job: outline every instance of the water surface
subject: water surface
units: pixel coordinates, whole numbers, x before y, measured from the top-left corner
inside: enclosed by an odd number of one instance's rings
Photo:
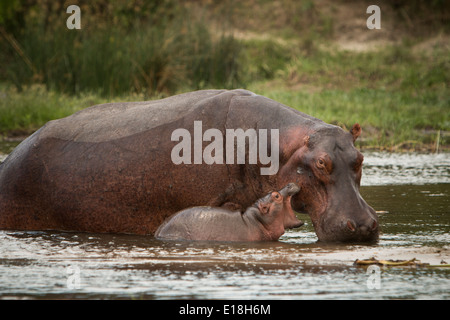
[[[159,241],[147,236],[54,232],[0,231],[0,298],[7,299],[77,298],[138,299],[377,299],[450,299],[450,269],[441,267],[379,267],[379,290],[368,285],[371,276],[366,267],[354,266],[354,260],[375,257],[379,259],[417,259],[431,264],[450,263],[450,164],[448,154],[429,155],[373,153],[365,155],[365,164],[361,192],[366,201],[378,211],[382,230],[378,244],[329,245],[318,243],[308,216],[298,215],[307,222],[304,227],[286,232],[278,242],[256,243],[220,243]]]

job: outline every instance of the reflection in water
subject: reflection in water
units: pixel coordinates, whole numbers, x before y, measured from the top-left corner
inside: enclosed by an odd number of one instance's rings
[[[354,260],[375,257],[382,259],[417,259],[437,265],[443,260],[450,264],[450,203],[449,164],[447,159],[438,155],[434,169],[430,159],[419,156],[413,161],[403,155],[394,156],[386,155],[386,166],[381,162],[384,155],[367,156],[361,192],[366,201],[378,211],[382,230],[379,243],[370,245],[356,244],[329,245],[318,243],[310,220],[304,214],[298,217],[307,222],[303,227],[286,232],[278,242],[250,243],[224,243],[157,241],[151,237],[128,235],[46,232],[0,231],[0,298],[94,298],[161,299],[197,298],[204,299],[302,299],[425,298],[450,299],[450,269],[444,268],[382,267],[380,275],[381,289],[368,289],[366,268],[353,266]],[[403,178],[404,169],[416,185],[407,184]],[[403,163],[398,167],[392,167],[394,162]],[[427,178],[439,184],[428,184]],[[428,167],[420,169],[420,162]]]

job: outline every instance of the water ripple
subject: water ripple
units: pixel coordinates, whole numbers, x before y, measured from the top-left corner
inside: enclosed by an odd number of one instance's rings
[[[449,153],[433,154],[403,153],[368,152],[364,154],[363,176],[360,184],[364,186],[383,185],[389,185],[412,184],[417,185],[443,183],[450,183],[450,157]]]

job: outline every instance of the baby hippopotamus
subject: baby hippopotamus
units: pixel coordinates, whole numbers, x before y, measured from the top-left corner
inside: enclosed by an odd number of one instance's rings
[[[163,240],[196,240],[219,241],[276,241],[284,232],[284,219],[295,219],[297,222],[296,228],[304,224],[296,218],[291,206],[291,197],[301,190],[295,183],[290,183],[278,192],[275,191],[258,200],[243,213],[236,211],[231,211],[223,208],[201,207],[194,207],[183,210],[168,218],[157,230],[155,234],[155,238]]]

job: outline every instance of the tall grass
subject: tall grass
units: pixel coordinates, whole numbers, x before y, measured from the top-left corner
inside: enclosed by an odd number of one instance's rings
[[[130,9],[125,1],[97,1],[91,6],[82,6],[82,30],[68,30],[64,24],[68,16],[63,6],[44,0],[40,0],[41,6],[28,8],[24,15],[25,23],[23,27],[3,31],[10,41],[0,41],[3,47],[0,58],[7,63],[1,67],[0,80],[13,82],[19,90],[33,83],[42,83],[50,90],[73,94],[90,91],[106,96],[119,95],[128,92],[142,92],[149,96],[158,93],[172,94],[179,88],[196,89],[218,86],[228,88],[240,86],[239,65],[240,46],[232,36],[223,34],[219,36],[210,32],[209,28],[201,19],[191,16],[189,12],[181,7],[170,5],[170,1],[155,2],[153,7],[147,8],[145,3],[135,2]],[[149,10],[147,17],[140,11]],[[11,41],[15,42],[15,46],[11,45]]]

